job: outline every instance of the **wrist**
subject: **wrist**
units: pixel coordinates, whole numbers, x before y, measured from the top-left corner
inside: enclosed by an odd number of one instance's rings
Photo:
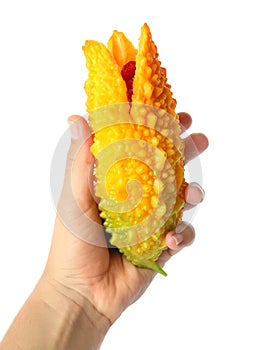
[[[97,311],[88,299],[76,291],[54,280],[43,276],[39,282],[34,292],[35,298],[41,302],[48,310],[53,315],[49,321],[50,325],[54,331],[54,347],[51,349],[80,349],[87,350],[99,348],[110,326],[110,322],[107,317]]]

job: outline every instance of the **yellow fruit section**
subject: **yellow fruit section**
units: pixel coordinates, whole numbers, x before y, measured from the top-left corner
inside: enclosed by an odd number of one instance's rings
[[[161,63],[158,58],[157,48],[152,39],[150,30],[147,24],[144,24],[141,30],[141,34],[140,38],[138,51],[136,59],[136,68],[135,77],[133,85],[133,93],[132,102],[138,102],[154,106],[162,109],[166,111],[171,115],[177,117],[175,112],[176,104],[176,100],[172,97],[172,93],[170,90],[170,85],[167,84],[166,69],[161,67]]]
[[[126,63],[130,61],[135,60],[137,52],[137,51],[132,44],[126,37],[123,33],[115,30],[112,35],[108,42],[108,48],[110,52],[111,52],[120,68],[122,68]]]
[[[112,55],[104,45],[96,41],[86,41],[85,46],[82,48],[86,57],[86,65],[89,71],[88,79],[84,85],[87,97],[86,108],[87,106],[87,112],[102,106],[122,102],[127,102],[126,89],[125,83],[122,78],[120,69]]]
[[[140,267],[150,268],[165,275],[165,273],[156,262],[163,250],[168,249],[165,240],[165,236],[168,231],[174,229],[182,217],[184,202],[184,192],[186,185],[184,178],[184,144],[180,137],[180,128],[175,110],[176,102],[167,83],[166,72],[158,59],[158,53],[147,24],[142,27],[137,55],[136,50],[123,33],[114,31],[108,43],[108,49],[102,44],[95,41],[87,41],[84,48],[89,76],[85,86],[87,97],[87,108],[90,113],[89,120],[95,134],[94,141],[91,149],[98,163],[95,169],[97,182],[96,187],[96,194],[100,199],[99,207],[106,229],[111,235],[111,243],[119,248],[129,261]],[[127,101],[126,86],[121,76],[121,69],[127,62],[136,59],[136,69],[133,84],[132,104],[122,103]],[[127,116],[121,119],[122,111]]]

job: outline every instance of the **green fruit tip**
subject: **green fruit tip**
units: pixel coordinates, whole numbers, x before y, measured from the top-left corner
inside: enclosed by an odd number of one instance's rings
[[[146,267],[155,271],[166,277],[167,275],[167,274],[159,265],[159,264],[153,261],[149,261],[145,263]]]

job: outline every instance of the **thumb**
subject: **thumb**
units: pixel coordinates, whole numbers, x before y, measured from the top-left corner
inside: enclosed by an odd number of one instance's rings
[[[93,175],[94,159],[91,153],[90,148],[92,140],[91,130],[86,120],[80,116],[71,116],[68,120],[70,126],[71,142],[67,157],[66,168],[63,188],[58,206],[58,216],[66,228],[84,241],[100,246],[105,246],[101,233],[101,223],[98,212],[97,203],[96,204],[93,188]]]
[[[92,177],[93,169],[94,159],[90,151],[90,147],[92,143],[92,139],[91,130],[87,122],[83,117],[74,115],[68,118],[68,122],[70,126],[71,142],[67,157],[65,176],[64,187],[70,187],[78,204],[85,213],[88,210],[91,203],[94,202],[93,189],[93,181]]]

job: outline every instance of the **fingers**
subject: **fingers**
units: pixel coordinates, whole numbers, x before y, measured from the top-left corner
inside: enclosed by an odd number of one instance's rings
[[[199,133],[195,133],[193,134],[192,134],[185,139],[185,163],[186,163],[193,159],[207,149],[209,142],[207,138],[204,134]]]
[[[190,115],[189,114],[184,112],[180,112],[179,114],[178,112],[179,119],[181,126],[182,132],[186,131],[190,127],[192,123],[192,119]]]
[[[195,236],[195,231],[192,225],[191,224],[182,222],[174,231],[169,232],[166,237],[166,241],[167,245],[170,250],[170,255],[173,255],[182,249],[183,247],[188,246],[193,243]]]
[[[167,232],[166,239],[166,243],[169,249],[163,252],[158,261],[158,263],[162,266],[174,255],[183,249],[183,248],[192,244],[195,238],[195,231],[193,227],[193,226],[188,223],[182,222],[175,230],[168,233]]]
[[[185,200],[186,202],[184,208],[186,210],[190,209],[199,204],[203,201],[205,196],[205,192],[204,189],[197,183],[193,182],[189,184],[188,185],[185,190]]]
[[[196,134],[192,134],[186,138],[185,139],[185,163],[186,163],[200,154],[207,149],[209,143],[207,138],[204,134],[198,133],[194,133]],[[188,129],[189,129],[192,123],[192,119],[190,115],[188,113],[184,112],[180,112],[179,114],[178,112],[179,120],[181,125],[182,133]]]

